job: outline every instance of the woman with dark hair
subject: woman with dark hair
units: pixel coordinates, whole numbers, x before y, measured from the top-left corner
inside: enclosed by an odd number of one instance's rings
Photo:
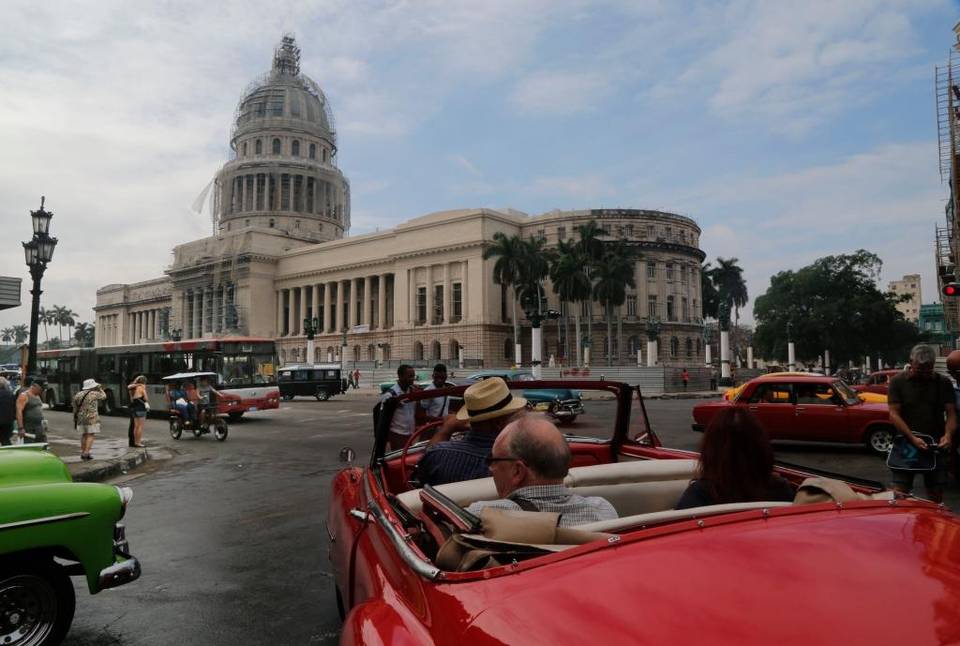
[[[706,428],[702,442],[697,474],[697,479],[693,480],[681,496],[675,508],[680,509],[716,504],[758,501],[793,501],[794,492],[790,484],[783,478],[773,473],[773,450],[765,433],[752,414],[741,408],[732,406],[719,412]]]

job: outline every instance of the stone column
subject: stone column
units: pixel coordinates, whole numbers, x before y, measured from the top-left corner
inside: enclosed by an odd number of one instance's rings
[[[277,314],[276,321],[277,325],[276,332],[276,336],[279,337],[283,336],[284,308],[283,309],[284,297],[284,289],[280,289],[276,290],[277,306]]]
[[[347,322],[348,329],[353,327],[357,324],[356,319],[356,309],[357,295],[359,280],[355,278],[352,278],[347,281],[349,284],[349,291],[347,294]]]
[[[217,333],[219,329],[220,309],[220,299],[218,299],[217,291],[218,287],[216,284],[211,288],[210,294],[211,298],[210,310],[211,316],[210,331],[213,333]]]
[[[287,336],[294,336],[295,327],[294,323],[296,314],[295,307],[295,298],[296,288],[288,288],[288,306],[287,321],[288,331]]]
[[[468,294],[469,272],[469,261],[467,260],[462,261],[461,282],[461,321],[465,323],[468,319],[468,305],[469,301]]]
[[[225,332],[227,329],[227,315],[228,293],[229,283],[223,283],[222,296],[220,312],[220,329]]]
[[[372,276],[368,275],[363,278],[364,283],[363,296],[362,319],[361,324],[367,324],[372,330],[372,302],[371,298],[372,294]]]
[[[325,333],[329,332],[331,328],[331,304],[332,282],[326,282],[324,285],[324,299],[322,331]]]
[[[432,265],[428,265],[426,268],[426,325],[433,325],[433,284]]]
[[[411,326],[418,320],[418,314],[416,294],[417,293],[416,274],[416,268],[412,268],[407,271],[408,280],[407,281],[407,290],[406,299],[408,310],[408,320]]]
[[[387,278],[387,274],[383,273],[379,275],[378,294],[378,315],[377,328],[381,330],[385,329],[387,320],[386,313],[386,300]]]
[[[130,342],[134,344],[138,343],[137,322],[137,313],[131,313],[129,316],[131,323]]]
[[[444,263],[443,268],[443,309],[441,322],[448,324],[452,322],[452,289],[451,280],[450,263]]]
[[[246,210],[247,198],[247,175],[240,175],[241,188],[240,195],[241,196],[240,207],[240,211],[242,212]]]
[[[319,320],[319,283],[314,283],[312,287],[312,305],[311,318],[315,318]]]
[[[153,340],[159,338],[159,333],[158,326],[159,322],[158,311],[157,309],[151,309],[151,327],[150,325],[151,334],[150,336]]]

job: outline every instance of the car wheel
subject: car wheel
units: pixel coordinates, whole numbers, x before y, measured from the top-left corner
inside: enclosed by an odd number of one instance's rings
[[[174,418],[169,421],[169,429],[171,437],[176,440],[179,440],[182,434],[183,429],[183,425],[182,421],[178,418]]]
[[[576,415],[564,418],[557,419],[557,426],[566,426],[574,424],[577,417]]]
[[[315,394],[316,399],[319,401],[326,401],[329,399],[330,395],[328,391],[324,389],[318,388]]]
[[[221,418],[217,418],[215,424],[214,433],[216,440],[222,442],[227,438],[228,432],[228,426],[227,421]]]
[[[202,436],[204,432],[202,427],[199,422],[194,426],[192,430],[194,437],[198,439]]]
[[[893,430],[889,427],[884,426],[882,427],[877,427],[869,431],[865,443],[870,450],[879,455],[886,455],[891,450],[893,439]]]
[[[282,397],[284,401],[291,401],[294,397],[294,395],[290,394],[283,394]]]
[[[230,421],[235,422],[239,421],[242,417],[245,411],[236,411],[228,413],[228,418],[229,416]]]
[[[48,646],[61,643],[70,627],[75,609],[75,596],[73,586],[69,578],[60,567],[52,562],[44,563],[27,563],[17,565],[3,564],[4,575],[0,575],[0,631],[0,644]]]

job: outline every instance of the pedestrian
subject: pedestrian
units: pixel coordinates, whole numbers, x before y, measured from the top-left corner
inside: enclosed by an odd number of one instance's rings
[[[80,391],[75,394],[72,401],[74,424],[76,430],[81,434],[80,445],[81,451],[80,458],[85,461],[92,459],[92,448],[95,437],[101,430],[99,415],[99,402],[105,400],[106,396],[101,385],[91,378],[87,378],[83,383]]]
[[[918,434],[929,435],[940,449],[950,449],[956,428],[956,407],[954,391],[949,379],[935,372],[934,367],[936,355],[932,347],[923,343],[912,347],[909,368],[891,378],[888,388],[889,419],[903,439],[894,438],[894,443],[907,442],[923,452],[932,449]],[[945,459],[938,459],[933,470],[923,472],[925,488],[929,499],[938,503],[942,501],[943,489],[948,477],[948,468]],[[895,491],[905,494],[911,494],[916,471],[892,469],[892,484]]]
[[[447,396],[420,400],[419,405],[422,415],[422,422],[430,422],[444,419],[449,413],[450,397]],[[447,381],[447,369],[444,363],[437,363],[434,367],[432,373],[432,381],[424,390],[431,390],[443,389],[454,385]],[[421,419],[417,419],[419,424]]]
[[[26,433],[32,434],[34,442],[41,443],[46,442],[46,424],[42,412],[42,401],[41,396],[46,384],[40,377],[29,377],[27,385],[18,395],[16,403],[16,418],[19,429],[19,438],[24,441]]]
[[[0,445],[4,446],[8,446],[12,444],[13,425],[16,418],[16,397],[10,387],[10,383],[6,378],[0,377]]]
[[[681,377],[683,384],[683,390],[686,391],[688,386],[689,378],[689,374],[686,368],[683,368],[681,375]]]
[[[398,405],[391,419],[388,439],[390,448],[394,450],[402,448],[415,428],[416,403],[408,400]],[[397,397],[417,389],[414,383],[416,379],[416,372],[413,366],[402,364],[397,368],[397,382],[380,398],[379,405],[393,397]]]
[[[135,378],[133,382],[127,386],[130,398],[130,408],[133,419],[133,446],[137,448],[144,448],[143,439],[142,439],[145,421],[149,408],[146,390],[146,376],[140,375]]]
[[[359,388],[360,380],[360,374],[361,374],[358,368],[353,372],[353,385],[354,389],[358,389]]]

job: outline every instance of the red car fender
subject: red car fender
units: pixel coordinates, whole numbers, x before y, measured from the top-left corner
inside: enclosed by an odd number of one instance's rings
[[[331,503],[328,509],[326,527],[329,543],[330,559],[336,585],[348,607],[351,602],[353,582],[353,569],[357,534],[366,525],[348,513],[352,509],[365,509],[362,482],[363,473],[360,468],[352,467],[341,470],[334,476],[331,486]],[[333,553],[337,553],[338,558],[333,558]]]
[[[374,599],[358,605],[349,612],[344,622],[340,639],[340,645],[387,646],[408,646],[427,645],[435,643],[430,634],[418,620],[401,606],[397,607],[389,604],[382,599]]]

